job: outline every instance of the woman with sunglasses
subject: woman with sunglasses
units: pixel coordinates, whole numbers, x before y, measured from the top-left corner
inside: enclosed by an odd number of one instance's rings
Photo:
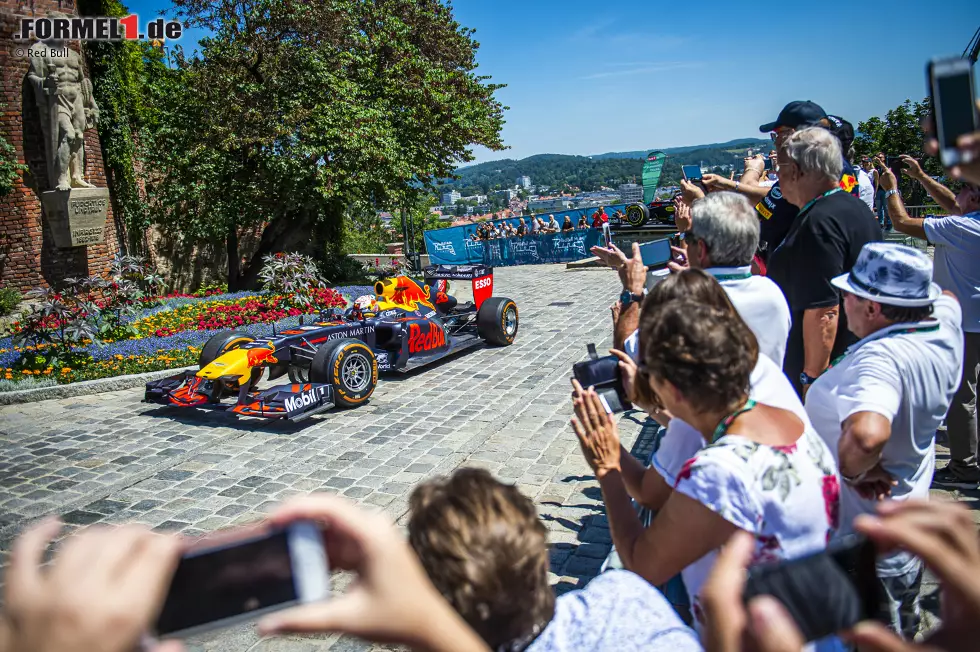
[[[640,350],[642,363],[633,380],[632,394],[650,410],[655,402],[690,427],[684,434],[697,452],[682,466],[672,487],[639,466],[621,446],[615,421],[606,413],[596,393],[575,384],[573,425],[585,456],[600,483],[613,540],[624,566],[658,586],[680,571],[688,591],[696,620],[703,622],[697,595],[721,546],[738,530],[749,531],[756,539],[755,563],[802,556],[823,549],[837,523],[839,478],[830,452],[808,422],[794,411],[751,399],[750,378],[760,358],[755,337],[733,310],[719,287],[715,293],[705,288],[715,282],[711,277],[683,281],[714,296],[713,304],[689,297],[656,304],[653,295],[645,302],[641,318]],[[630,493],[640,500],[652,488],[660,512],[645,530],[630,503]],[[704,274],[693,269],[687,275]]]

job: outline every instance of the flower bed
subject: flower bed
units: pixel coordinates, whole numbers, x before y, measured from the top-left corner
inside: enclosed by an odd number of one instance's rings
[[[345,306],[350,298],[372,293],[372,288],[365,286],[349,286],[334,288],[317,288],[306,294],[306,304],[288,295],[247,292],[216,294],[205,297],[174,295],[155,299],[153,307],[144,308],[133,318],[127,321],[137,334],[134,338],[103,342],[89,341],[69,351],[70,364],[47,365],[51,345],[16,347],[9,337],[0,338],[0,378],[12,382],[3,384],[0,390],[13,389],[24,379],[53,379],[60,384],[196,365],[203,344],[217,332],[230,328],[257,336],[270,334],[273,323],[278,330],[297,325],[301,316],[316,314],[322,309]]]

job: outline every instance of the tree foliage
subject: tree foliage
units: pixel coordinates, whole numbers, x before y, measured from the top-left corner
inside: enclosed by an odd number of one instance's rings
[[[180,82],[158,89],[163,118],[155,135],[153,196],[165,210],[156,216],[159,224],[189,239],[225,242],[229,256],[229,289],[254,285],[263,256],[273,251],[304,249],[316,255],[338,250],[343,238],[343,216],[369,208],[394,209],[424,195],[435,179],[449,175],[457,162],[472,160],[471,143],[499,150],[503,108],[493,95],[500,86],[475,73],[477,45],[471,31],[455,22],[451,6],[430,0],[175,0],[174,7],[187,25],[208,28],[215,36],[201,40],[201,54],[192,57],[176,47],[174,66]],[[263,230],[256,254],[241,267],[238,238],[243,228]]]
[[[937,158],[926,155],[923,150],[924,134],[921,127],[923,119],[931,114],[930,98],[926,98],[921,102],[913,102],[907,99],[899,106],[887,112],[884,118],[874,116],[858,124],[854,147],[857,154],[872,156],[883,153],[888,157],[896,157],[901,154],[907,154],[919,160],[925,172],[933,176],[943,176],[944,172],[941,164]],[[899,182],[902,195],[908,198],[908,204],[913,205],[925,203],[927,196],[920,184],[901,174]]]
[[[13,187],[20,175],[27,169],[26,165],[19,163],[14,146],[0,133],[0,199],[13,191]],[[0,110],[6,105],[0,102]]]
[[[98,128],[107,180],[112,192],[114,214],[123,219],[129,230],[131,245],[138,247],[144,230],[151,224],[150,208],[139,181],[139,172],[145,165],[148,150],[153,147],[153,133],[159,122],[159,112],[153,100],[155,87],[162,77],[172,73],[165,64],[163,52],[140,39],[117,41],[86,41],[85,48],[90,73],[95,81],[93,92],[101,113]],[[101,16],[128,16],[131,12],[117,0],[79,0],[80,15]]]

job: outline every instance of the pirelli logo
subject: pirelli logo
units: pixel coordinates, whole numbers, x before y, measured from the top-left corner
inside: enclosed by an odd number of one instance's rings
[[[772,213],[769,209],[765,207],[764,202],[759,202],[755,207],[755,209],[763,218],[768,220],[772,217]]]

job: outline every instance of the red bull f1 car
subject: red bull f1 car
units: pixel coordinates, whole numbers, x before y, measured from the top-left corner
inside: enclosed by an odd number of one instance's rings
[[[375,294],[359,297],[350,308],[321,314],[319,320],[260,338],[229,330],[216,334],[203,346],[197,371],[188,371],[146,384],[144,401],[174,406],[226,410],[242,416],[299,420],[337,406],[354,407],[364,404],[374,392],[380,372],[406,371],[483,343],[500,346],[512,345],[518,332],[519,314],[514,300],[493,296],[493,268],[483,265],[438,265],[425,268],[424,284],[402,275],[376,282]],[[474,301],[461,303],[448,292],[450,280],[471,281]],[[268,382],[284,376],[291,382],[260,389],[266,369]]]

